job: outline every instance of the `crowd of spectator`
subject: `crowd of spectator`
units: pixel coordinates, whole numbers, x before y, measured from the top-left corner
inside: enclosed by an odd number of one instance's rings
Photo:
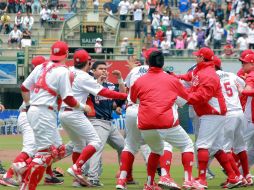
[[[188,56],[196,49],[206,46],[210,46],[215,50],[217,54],[223,54],[223,56],[228,57],[235,56],[238,51],[241,51],[247,48],[254,48],[254,1],[246,0],[180,0],[176,1],[172,0],[146,0],[148,1],[137,0],[133,1],[129,0],[121,0],[118,4],[118,12],[121,23],[121,28],[126,28],[129,21],[135,21],[135,27],[134,38],[139,39],[143,33],[146,45],[161,48],[165,55],[175,55],[182,56],[184,50]],[[182,25],[180,30],[177,25],[172,22],[176,20]],[[178,6],[172,10],[172,5]]]

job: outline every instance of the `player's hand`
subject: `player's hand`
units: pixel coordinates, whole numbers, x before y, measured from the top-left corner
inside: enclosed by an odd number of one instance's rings
[[[131,70],[134,68],[138,66],[136,57],[134,56],[130,56],[128,60],[128,64],[126,66]]]
[[[242,94],[243,88],[240,84],[236,83],[235,83],[237,87],[237,89],[240,95]]]
[[[101,84],[105,81],[106,81],[107,77],[107,75],[106,74],[102,74],[99,78],[98,76],[97,82]]]
[[[85,113],[88,113],[92,111],[90,106],[89,105],[85,105],[84,110]]]
[[[4,111],[5,109],[4,105],[0,104],[0,111]]]
[[[118,115],[122,115],[122,108],[121,107],[117,107],[116,110],[115,110]]]
[[[112,71],[112,73],[117,79],[121,79],[122,78],[122,74],[121,71],[117,70],[113,70],[115,71]]]

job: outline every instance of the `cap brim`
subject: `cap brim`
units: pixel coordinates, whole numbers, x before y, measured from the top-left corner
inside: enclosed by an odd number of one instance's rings
[[[244,59],[240,57],[239,60],[240,61],[244,62]]]
[[[50,60],[55,61],[61,61],[67,58],[67,53],[66,55],[60,56],[51,55],[50,58]]]
[[[200,56],[200,55],[199,51],[194,52],[192,54],[196,56]]]

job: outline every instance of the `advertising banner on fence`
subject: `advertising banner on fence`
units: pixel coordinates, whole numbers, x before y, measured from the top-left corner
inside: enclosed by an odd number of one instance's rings
[[[0,84],[17,84],[17,66],[16,62],[4,62],[0,61]]]

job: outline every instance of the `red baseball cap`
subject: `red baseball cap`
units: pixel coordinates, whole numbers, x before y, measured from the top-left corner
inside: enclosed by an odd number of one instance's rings
[[[254,52],[250,49],[246,49],[248,50],[244,50],[241,54],[239,60],[242,61],[243,61],[245,57],[249,54],[254,54]]]
[[[91,58],[86,50],[80,49],[82,50],[79,50],[75,51],[74,55],[73,56],[74,61],[74,65],[77,65],[78,64],[87,62],[89,60],[89,56]]]
[[[212,61],[214,56],[214,54],[213,50],[209,49],[211,48],[204,47],[195,52],[193,52],[193,55],[197,56],[201,56],[207,60]]]
[[[68,47],[67,43],[66,43],[63,41],[58,41],[54,43],[51,48],[51,53],[50,60],[56,61],[60,61],[66,58],[67,58],[68,52]]]
[[[33,66],[34,67],[35,67],[45,62],[47,60],[42,56],[35,56],[32,60],[32,62],[31,62]]]
[[[247,54],[241,61],[245,63],[250,63],[254,64],[254,54]]]
[[[221,68],[221,59],[215,55],[213,58],[214,65],[220,68]]]
[[[151,54],[152,53],[156,51],[159,51],[158,48],[151,48],[147,49],[145,52],[144,50],[144,54],[143,54],[145,59],[147,60],[147,58],[148,60]]]

